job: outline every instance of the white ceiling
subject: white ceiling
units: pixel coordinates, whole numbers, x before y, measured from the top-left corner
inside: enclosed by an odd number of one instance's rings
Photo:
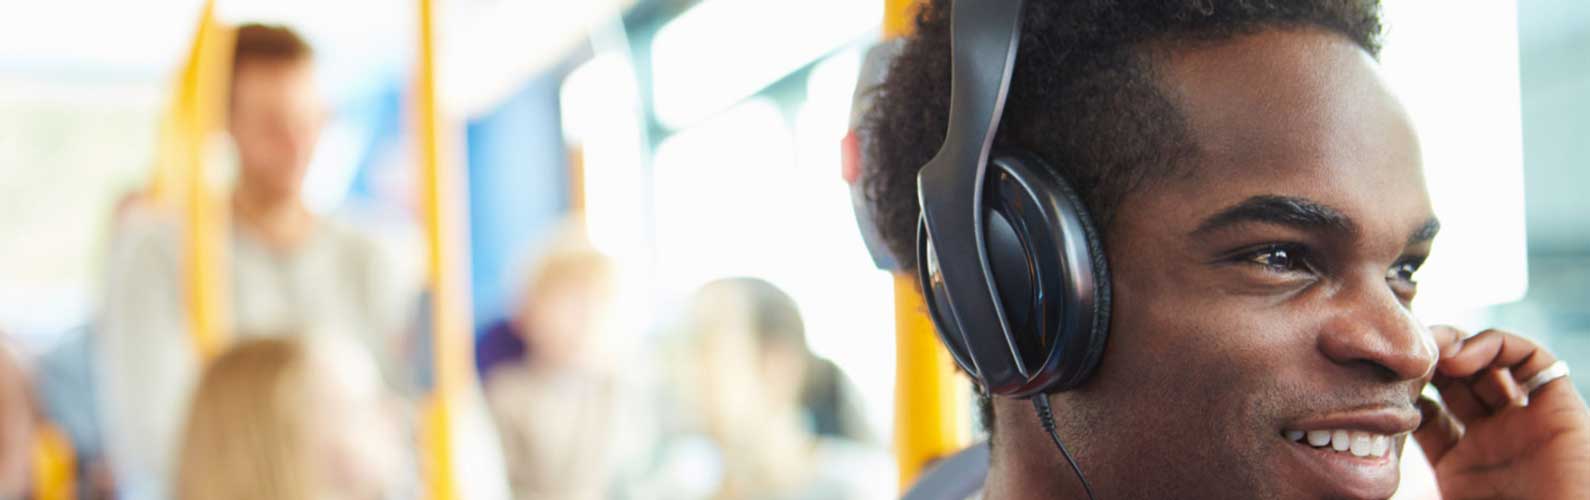
[[[80,95],[124,94],[156,100],[186,47],[202,0],[0,0],[0,71],[0,98],[12,100],[40,96],[37,92]],[[1532,253],[1590,252],[1590,233],[1585,214],[1590,214],[1590,198],[1578,191],[1590,182],[1590,151],[1584,146],[1590,130],[1590,38],[1590,0],[1518,0],[1524,117],[1527,208]],[[617,14],[636,0],[438,0],[443,92],[447,108],[467,116],[488,109],[530,76],[581,44],[593,26],[611,25]],[[372,79],[401,77],[412,67],[416,0],[217,0],[221,16],[230,21],[256,20],[288,24],[304,32],[319,49],[325,82],[333,94],[355,91]]]
[[[203,0],[60,0],[38,1],[7,0],[0,17],[0,81],[89,82],[107,85],[163,85],[186,51]],[[591,28],[611,21],[634,0],[437,0],[439,59],[443,75],[444,97],[451,108],[467,114],[479,111],[518,86],[527,77],[553,63],[584,41]],[[257,21],[289,25],[304,34],[317,48],[323,80],[333,94],[355,89],[370,79],[404,74],[412,67],[418,0],[217,0],[218,16],[229,22]]]

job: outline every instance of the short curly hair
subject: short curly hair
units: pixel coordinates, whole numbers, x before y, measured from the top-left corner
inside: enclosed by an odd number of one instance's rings
[[[1120,200],[1149,178],[1171,174],[1197,151],[1184,117],[1173,100],[1158,83],[1152,52],[1229,39],[1269,29],[1322,29],[1345,36],[1374,57],[1379,52],[1381,27],[1379,1],[1369,0],[1029,0],[1025,6],[1023,32],[1004,113],[995,141],[996,147],[1022,149],[1038,156],[1070,182],[1107,235]],[[875,105],[863,123],[862,138],[867,171],[862,184],[883,239],[904,269],[916,269],[915,240],[919,214],[915,180],[920,167],[938,151],[946,133],[950,93],[950,0],[922,0],[915,34],[904,43],[875,94]],[[992,432],[991,404],[985,396],[980,402],[984,424]]]

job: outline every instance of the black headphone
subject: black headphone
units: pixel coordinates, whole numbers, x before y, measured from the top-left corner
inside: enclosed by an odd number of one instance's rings
[[[951,101],[946,138],[938,154],[921,168],[917,180],[921,217],[917,240],[921,287],[939,335],[958,364],[991,395],[1025,398],[1071,389],[1084,382],[1102,357],[1108,330],[1110,305],[1110,279],[1099,237],[1083,202],[1056,171],[1031,154],[1019,151],[991,151],[1005,102],[1020,38],[1023,0],[963,0],[952,3]]]
[[[921,216],[917,238],[921,288],[940,337],[956,361],[990,395],[1031,399],[1043,426],[1075,472],[1089,498],[1094,497],[1090,484],[1058,435],[1047,394],[1075,388],[1087,379],[1102,357],[1108,332],[1110,304],[1110,281],[1104,252],[1086,207],[1060,174],[1032,155],[1021,151],[993,151],[993,143],[1003,111],[1021,35],[1024,0],[959,0],[951,6],[951,97],[946,138],[938,153],[921,168],[917,180]]]

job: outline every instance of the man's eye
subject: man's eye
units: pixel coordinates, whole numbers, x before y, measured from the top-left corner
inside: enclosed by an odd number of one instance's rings
[[[1272,245],[1257,250],[1243,257],[1246,262],[1262,266],[1271,271],[1281,273],[1306,272],[1311,270],[1306,258],[1306,252],[1302,248],[1284,245]]]
[[[1423,262],[1424,258],[1414,258],[1401,261],[1390,268],[1387,273],[1387,279],[1393,281],[1398,281],[1413,284],[1417,283],[1414,278],[1414,274],[1418,271]]]

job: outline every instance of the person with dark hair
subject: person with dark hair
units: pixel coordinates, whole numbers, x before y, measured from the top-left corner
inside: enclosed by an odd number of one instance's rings
[[[1427,456],[1445,498],[1580,498],[1590,493],[1590,413],[1552,354],[1514,333],[1494,329],[1472,336],[1448,327],[1425,328],[1411,313],[1416,271],[1429,255],[1437,229],[1410,120],[1377,69],[1381,30],[1378,2],[1363,0],[1142,0],[1106,2],[1028,0],[1024,8],[1014,68],[992,147],[1030,151],[1071,184],[1095,222],[1113,287],[1107,342],[1096,371],[1076,388],[1035,396],[1052,405],[1054,431],[1081,470],[1076,476],[1028,400],[983,396],[980,403],[992,450],[983,498],[1265,498],[1387,498],[1399,489],[1399,458],[1412,436]],[[932,0],[920,9],[916,34],[905,42],[881,86],[862,133],[869,207],[894,256],[909,269],[926,273],[927,262],[918,262],[918,173],[946,141],[951,96],[951,21],[949,0]],[[1432,379],[1445,405],[1419,396]]]
[[[237,177],[230,193],[221,273],[228,277],[228,296],[217,298],[225,312],[221,332],[302,332],[307,335],[354,335],[376,355],[391,382],[402,383],[399,338],[418,300],[419,273],[404,261],[402,253],[380,243],[378,238],[347,222],[313,214],[304,203],[303,182],[328,109],[316,86],[312,49],[304,39],[286,27],[246,24],[236,28],[226,125],[236,153]],[[129,498],[163,498],[189,393],[198,378],[201,359],[189,330],[185,253],[180,222],[141,202],[119,217],[109,257],[105,307],[97,335],[106,448],[116,478]]]

